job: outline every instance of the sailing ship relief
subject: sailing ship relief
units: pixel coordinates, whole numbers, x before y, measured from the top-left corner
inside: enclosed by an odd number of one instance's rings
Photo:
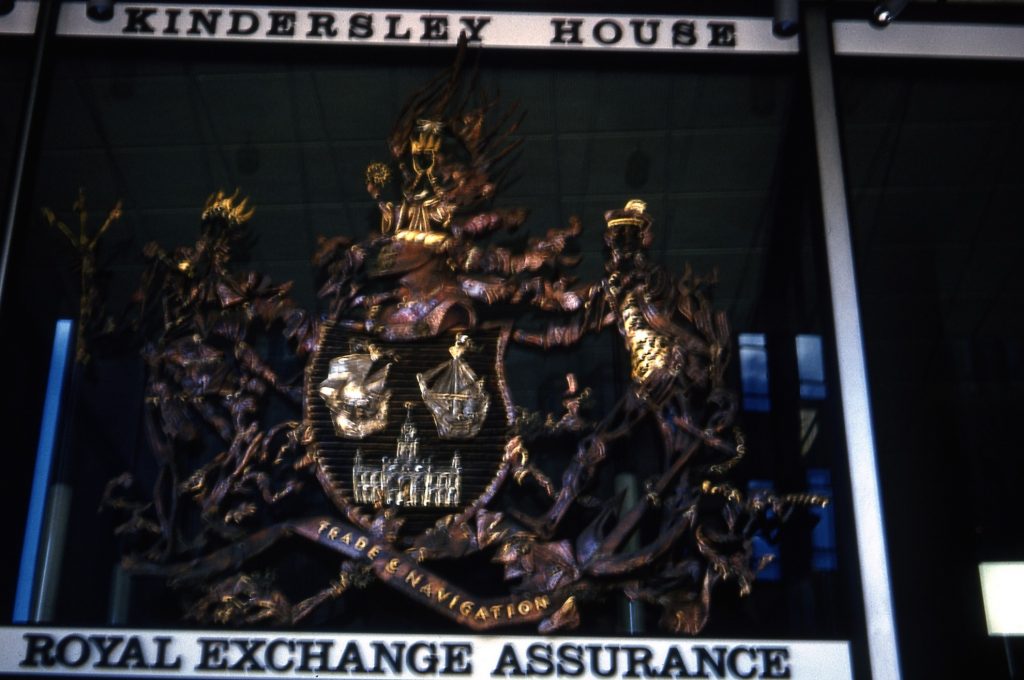
[[[451,360],[416,376],[423,400],[430,410],[440,437],[448,439],[471,438],[478,434],[488,411],[489,397],[484,387],[484,380],[478,378],[471,368],[463,361],[462,356],[470,346],[470,338],[464,334],[459,334],[449,351]]]
[[[376,345],[370,344],[365,351],[341,356],[331,359],[327,379],[320,383],[319,392],[332,414],[334,425],[340,436],[361,439],[384,428],[387,421],[391,391],[385,388],[392,362],[387,363],[371,374],[372,367],[384,355]]]

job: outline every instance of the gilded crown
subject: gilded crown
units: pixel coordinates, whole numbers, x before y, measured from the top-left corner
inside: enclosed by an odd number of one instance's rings
[[[416,135],[410,141],[411,153],[436,152],[440,150],[442,138],[442,122],[424,119],[419,119],[416,124]]]
[[[643,227],[649,224],[650,220],[646,213],[646,204],[643,200],[637,199],[632,199],[627,202],[622,210],[610,211],[606,214],[607,228],[618,226]]]
[[[222,191],[210,195],[206,202],[202,216],[203,221],[219,218],[224,220],[234,226],[247,222],[254,215],[254,210],[248,206],[248,196],[236,204],[240,192],[236,189],[234,194],[228,196]]]

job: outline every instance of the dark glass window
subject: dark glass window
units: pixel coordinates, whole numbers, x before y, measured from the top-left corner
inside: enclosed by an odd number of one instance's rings
[[[30,73],[32,42],[28,37],[4,35],[0,37],[0,90],[3,94],[3,103],[0,107],[0,217],[5,227],[9,213],[11,194],[22,131],[23,117]],[[10,359],[5,379],[11,387],[0,400],[3,410],[5,423],[25,423],[10,428],[6,435],[5,446],[31,461],[38,437],[39,414],[42,404],[46,370],[42,366],[31,367],[23,358],[36,352],[33,344],[8,331],[0,340],[0,353]],[[14,590],[20,550],[30,486],[26,484],[4,484],[2,508],[10,536],[11,558],[2,561],[0,568],[0,611],[9,612],[13,603]],[[10,302],[10,291],[6,291],[0,325],[9,328],[15,326],[23,311]],[[44,344],[51,344],[53,327],[37,340]],[[43,348],[38,358],[50,351]],[[12,465],[20,470],[20,462]]]
[[[1024,338],[1024,268],[1024,232],[1021,228],[1024,142],[1024,69],[1020,63],[933,61],[840,60],[837,84],[862,319],[899,641],[905,675],[1007,677],[1003,642],[987,637],[978,574],[979,561],[1024,560],[1024,527],[1019,520],[1018,486],[1024,475],[1024,459],[1019,454],[1019,427],[1024,381],[1019,359]]]

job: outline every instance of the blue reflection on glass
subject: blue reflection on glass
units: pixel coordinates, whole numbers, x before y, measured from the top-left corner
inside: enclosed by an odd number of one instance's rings
[[[781,557],[778,544],[772,543],[759,532],[753,538],[752,543],[753,559],[756,566],[764,556],[771,555],[772,559],[763,570],[756,575],[759,580],[772,581],[781,581]],[[770,480],[758,479],[751,479],[748,483],[748,496],[763,491],[771,492],[774,487]]]
[[[810,493],[828,498],[830,502],[825,508],[813,506],[810,511],[819,520],[812,531],[811,539],[812,545],[812,569],[816,571],[835,571],[838,566],[835,532],[835,522],[832,502],[833,497],[830,471],[822,468],[808,468],[807,473],[808,489]]]
[[[41,424],[36,460],[15,598],[13,623],[27,623],[31,614],[31,608],[35,585],[36,570],[52,464],[55,453],[61,398],[68,359],[73,349],[72,320],[62,319],[57,321]]]
[[[800,398],[808,400],[823,400],[826,396],[826,389],[823,356],[823,347],[821,335],[802,334],[795,337],[800,389]]]
[[[770,411],[771,405],[769,395],[767,353],[765,342],[765,335],[761,333],[743,333],[738,336],[740,351],[740,367],[744,409],[749,411],[764,412]]]

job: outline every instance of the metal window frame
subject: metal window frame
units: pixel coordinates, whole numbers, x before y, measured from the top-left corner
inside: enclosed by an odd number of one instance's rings
[[[845,431],[871,673],[873,680],[900,680],[900,668],[889,576],[888,563],[861,323],[834,89],[829,24],[823,7],[810,7],[805,15],[805,33],[825,238],[826,256],[829,274],[841,400]]]
[[[875,28],[865,21],[837,20],[831,24],[834,46],[834,54],[843,56],[978,59],[1024,60],[1024,25],[970,24],[949,24],[930,22],[895,22],[884,29]]]

